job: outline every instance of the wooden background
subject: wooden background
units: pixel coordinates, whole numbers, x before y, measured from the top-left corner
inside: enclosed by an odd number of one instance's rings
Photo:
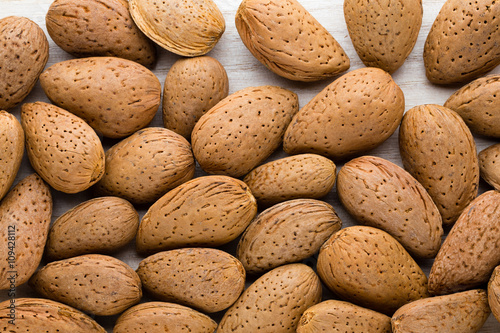
[[[242,43],[234,25],[234,17],[240,1],[234,0],[214,0],[222,11],[226,22],[226,31],[217,45],[208,55],[218,59],[226,69],[230,84],[230,94],[248,86],[275,85],[292,90],[298,94],[301,108],[334,79],[311,83],[297,83],[277,76],[269,71],[254,58]],[[445,0],[423,0],[424,15],[421,30],[415,47],[403,66],[392,76],[404,92],[407,110],[417,105],[426,104],[443,104],[452,93],[458,89],[461,85],[446,87],[433,85],[426,80],[422,56],[425,39],[434,20]],[[343,0],[300,0],[301,4],[336,38],[352,61],[350,71],[364,66],[356,53],[349,38],[343,14]],[[40,25],[45,32],[45,15],[52,0],[0,0],[0,18],[12,15],[28,17]],[[66,195],[53,190],[54,204],[53,220],[81,202],[91,198],[89,191],[72,195]],[[392,137],[369,154],[385,158],[401,166],[396,133]],[[159,60],[153,71],[163,84],[168,70],[179,57],[164,50],[159,50]],[[345,227],[354,224],[352,220],[340,205],[334,189],[324,200],[334,206]],[[135,269],[142,258],[135,253],[133,244],[115,255]],[[60,48],[47,36],[50,43],[50,55],[47,67],[55,63],[72,58]],[[25,102],[43,101],[49,102],[38,82],[31,94],[26,98]],[[500,325],[492,315],[480,332],[500,332]],[[25,156],[15,183],[33,172]],[[488,139],[476,137],[477,152],[497,142]],[[98,322],[111,332],[116,316],[107,318],[97,317]],[[17,288],[17,297],[36,296],[30,288],[24,285]],[[161,107],[150,126],[162,126]],[[426,260],[418,262],[428,275],[432,261]],[[481,180],[480,193],[491,188]],[[281,150],[272,155],[271,159],[285,157]],[[104,139],[103,143],[106,149],[116,142]],[[11,111],[18,119],[20,114],[20,106]],[[8,299],[7,292],[0,292],[0,301]],[[229,251],[234,251],[234,242],[226,247]],[[205,174],[197,167],[196,177]],[[147,207],[139,210],[141,218]],[[492,73],[500,73],[500,68],[496,68]],[[343,165],[337,164],[338,169]]]

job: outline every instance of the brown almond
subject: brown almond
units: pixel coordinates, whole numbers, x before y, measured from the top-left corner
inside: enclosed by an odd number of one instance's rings
[[[348,302],[333,300],[326,300],[307,309],[303,314],[297,328],[297,333],[317,333],[321,332],[342,333],[346,332],[355,333],[377,332],[384,333],[391,333],[391,318],[385,315],[372,310],[361,307]]]
[[[487,291],[488,303],[492,313],[498,321],[500,317],[500,276],[499,274],[500,270],[500,266],[496,266],[488,282]]]
[[[72,59],[56,63],[45,70],[40,77],[40,83],[45,93],[53,103],[85,120],[89,125],[104,136],[112,138],[122,138],[130,135],[149,124],[155,115],[161,102],[161,84],[155,74],[145,67],[133,61],[114,57],[93,57],[80,59]]]
[[[263,275],[250,285],[242,294],[235,304],[228,309],[220,321],[217,333],[234,332],[236,326],[240,331],[266,333],[282,333],[295,331],[301,316],[306,309],[320,302],[322,293],[320,281],[317,275],[309,266],[302,264],[290,264],[275,268]]]
[[[15,16],[10,16],[0,19],[0,43],[2,47],[0,50],[0,59],[2,59],[0,70],[0,110],[9,110],[20,104],[33,88],[45,66],[48,60],[49,54],[49,44],[44,32],[37,24],[28,18]]]
[[[96,193],[100,195],[117,196],[125,199],[134,204],[141,204],[153,202],[170,190],[192,178],[195,170],[195,163],[189,142],[179,135],[167,129],[158,127],[147,127],[122,140],[106,151],[104,176],[95,186]]]
[[[442,295],[479,287],[488,281],[495,267],[500,264],[500,252],[499,248],[500,238],[500,230],[498,223],[500,216],[498,209],[500,202],[500,192],[492,190],[482,194],[472,201],[463,211],[444,241],[433,263],[429,276],[429,292],[434,295]]]
[[[322,201],[311,199],[296,199],[277,204],[261,212],[250,224],[241,237],[237,247],[237,257],[243,264],[247,272],[253,274],[264,272],[284,264],[299,262],[317,253],[324,242],[335,232],[340,230],[342,223],[332,206]]]
[[[137,272],[142,282],[144,289],[160,300],[177,303],[192,307],[206,313],[218,312],[226,309],[236,301],[245,287],[245,270],[241,262],[228,253],[221,250],[209,248],[183,248],[157,253],[142,260],[139,264]]]
[[[451,109],[438,105],[428,104],[417,106],[407,111],[401,123],[399,134],[399,148],[404,168],[425,187],[441,213],[444,225],[452,225],[466,206],[475,198],[478,192],[479,171],[475,141],[468,127],[459,115]]]
[[[128,0],[54,0],[50,6],[45,18],[47,30],[53,41],[65,51],[77,57],[102,56],[113,56],[131,60],[146,66],[152,65],[156,59],[156,52],[154,43],[145,36],[134,23],[129,11]]]
[[[500,143],[496,143],[486,148],[479,152],[478,157],[480,172],[480,176],[491,186],[496,190],[500,191],[500,170],[498,166],[500,163]]]
[[[499,12],[500,3],[489,0],[479,0],[472,2],[465,2],[461,0],[447,0],[443,5],[432,26],[425,41],[423,57],[427,78],[432,82],[438,84],[448,84],[467,81],[474,79],[494,68],[500,63],[500,45],[498,41],[500,37],[500,17]]]
[[[0,200],[5,196],[10,189],[20,168],[24,151],[24,141],[25,139],[24,132],[20,123],[15,116],[5,111],[0,111]]]
[[[255,58],[276,74],[291,80],[302,81],[315,81],[331,77],[346,71],[350,66],[350,60],[340,45],[330,33],[296,0],[288,0],[277,2],[258,0],[243,0],[238,8],[235,19],[236,27],[242,41]]]
[[[155,332],[160,327],[164,328],[166,333],[170,332],[172,333],[185,331],[189,332],[204,333],[214,333],[217,327],[217,323],[208,316],[191,308],[173,303],[161,302],[146,302],[135,306],[125,311],[117,320],[113,329],[113,333]]]
[[[117,197],[100,197],[85,201],[72,208],[57,218],[51,226],[48,236],[45,253],[50,260],[59,260],[84,254],[99,253],[110,253],[118,251],[134,239],[139,225],[139,214],[129,202]]]
[[[190,140],[192,131],[199,118],[224,98],[228,96],[229,85],[227,73],[221,63],[214,58],[207,56],[202,56],[191,58],[185,58],[177,60],[169,70],[165,79],[162,108],[163,122],[164,126]]]
[[[36,270],[41,261],[51,220],[53,204],[50,189],[37,174],[31,174],[23,179],[12,188],[0,203],[0,226],[1,230],[0,245],[1,252],[0,269],[0,290],[6,290],[15,291],[15,287],[25,283]]]
[[[26,149],[31,165],[40,176],[51,186],[55,189],[67,193],[77,193],[85,190],[96,183],[103,176],[105,158],[103,146],[99,138],[95,132],[85,121],[69,112],[56,106],[42,102],[23,104],[21,114],[21,123],[25,133],[26,141]]]
[[[336,165],[330,160],[322,156],[314,154],[300,154],[275,160],[259,166],[246,175],[243,180],[250,188],[260,205],[269,206],[283,201],[301,198],[309,198],[318,199],[324,197],[330,192],[334,185],[336,177]]]
[[[137,235],[136,244],[139,253],[150,253],[182,247],[202,246],[213,247],[225,244],[237,238],[250,223],[257,213],[257,204],[247,185],[240,180],[226,176],[204,176],[198,177],[179,186],[168,192],[154,203],[143,216]]]
[[[29,282],[34,289],[44,297],[61,302],[91,314],[102,316],[116,315],[139,302],[142,296],[141,282],[136,272],[124,262],[113,257],[103,255],[91,254],[52,262],[43,267],[32,276]]]
[[[433,201],[423,186],[405,170],[397,165],[380,157],[368,156],[363,156],[345,163],[338,174],[337,187],[338,196],[344,208],[360,223],[385,230],[400,242],[411,255],[421,258],[434,258],[440,248],[443,232],[441,215]]]
[[[427,277],[415,261],[397,240],[382,230],[366,226],[351,226],[343,229],[333,235],[322,247],[319,253],[317,265],[318,274],[327,287],[338,296],[358,305],[389,315],[406,303],[429,296],[427,288]]]
[[[432,297],[415,301],[403,306],[395,312],[392,318],[392,332],[397,333],[424,332],[456,332],[471,333],[478,332],[486,321],[490,313],[486,291],[479,289],[442,296]]]
[[[473,133],[494,138],[500,138],[500,74],[493,74],[479,78],[473,81],[459,89],[448,98],[444,105],[458,113],[463,119]]]
[[[378,67],[390,73],[395,72],[404,62],[415,46],[422,22],[423,10],[421,0],[402,0],[397,3],[393,3],[387,0],[370,1],[366,0],[359,1],[353,0],[344,0],[344,15],[350,38],[357,53],[367,67]]]
[[[378,68],[361,68],[347,73],[330,84],[319,93],[300,110],[293,118],[284,135],[283,148],[287,154],[314,153],[326,156],[336,160],[344,159],[375,148],[391,136],[398,127],[403,115],[405,105],[403,92],[388,73]]]
[[[294,114],[298,111],[298,96],[289,90],[273,86],[247,87],[230,95],[217,104],[199,119],[192,132],[192,144],[194,156],[203,170],[210,174],[222,174],[234,177],[240,177],[245,175],[269,157],[282,143],[283,135]]]
[[[169,0],[160,2],[152,0],[130,0],[129,3],[131,16],[141,31],[152,40],[165,49],[178,55],[190,57],[204,55],[214,48],[221,37],[225,30],[225,22],[222,14],[214,1],[210,0],[187,0],[177,1]]]

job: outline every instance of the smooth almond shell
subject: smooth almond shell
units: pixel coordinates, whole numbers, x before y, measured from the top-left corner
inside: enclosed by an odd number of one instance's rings
[[[414,107],[406,112],[401,123],[399,134],[399,147],[403,165],[406,170],[425,187],[441,213],[443,224],[452,225],[466,206],[475,198],[478,192],[479,170],[475,141],[468,127],[459,115],[454,111],[439,105],[426,104]]]
[[[134,204],[143,204],[153,202],[170,190],[194,177],[195,163],[189,142],[178,134],[167,129],[158,127],[147,127],[120,141],[106,151],[104,177],[95,185],[95,191],[98,195],[117,196],[125,199]]]
[[[201,56],[192,58],[183,58],[176,61],[169,70],[165,79],[163,97],[162,109],[163,123],[166,129],[170,129],[189,140],[191,139],[191,132],[199,118],[224,98],[228,96],[229,84],[227,73],[221,63],[214,58],[207,56]]]
[[[183,248],[158,253],[148,257],[140,262],[137,272],[142,282],[144,289],[160,300],[178,303],[195,308],[206,313],[218,312],[226,309],[236,301],[245,287],[245,270],[242,264],[234,257],[226,252],[217,249],[207,248]]]
[[[34,289],[44,297],[67,304],[88,313],[101,316],[116,315],[139,302],[142,296],[141,282],[136,272],[124,262],[113,257],[95,254],[90,254],[52,262],[43,267],[34,274],[29,282]]]
[[[0,111],[0,200],[5,196],[10,189],[20,168],[24,151],[24,143],[25,139],[24,132],[20,123],[15,116],[5,111]]]
[[[418,300],[403,306],[395,312],[392,318],[392,332],[397,333],[424,332],[453,332],[474,333],[479,331],[488,318],[490,311],[488,304],[488,298],[485,290],[476,289],[448,295],[434,297]]]
[[[255,199],[246,184],[239,180],[228,176],[203,176],[194,179],[183,184],[168,192],[154,203],[143,216],[137,235],[136,244],[139,253],[150,253],[182,247],[200,246],[213,247],[225,244],[237,238],[250,223],[257,213],[257,204]]]
[[[276,74],[291,80],[302,81],[315,81],[331,77],[346,71],[350,66],[350,60],[340,45],[330,33],[296,0],[286,0],[278,3],[260,0],[243,0],[238,8],[235,19],[235,24],[242,41],[255,58]]]
[[[322,332],[341,333],[347,332],[354,333],[379,332],[382,333],[391,333],[391,318],[385,315],[372,310],[361,307],[347,302],[335,300],[326,300],[307,309],[303,314],[297,328],[297,333],[318,333]]]
[[[250,188],[259,203],[264,206],[269,206],[283,201],[301,198],[309,198],[318,199],[324,197],[330,192],[334,185],[336,177],[336,166],[334,162],[322,156],[314,154],[300,154],[275,160],[259,166],[246,175],[243,180]]]
[[[51,226],[48,237],[45,252],[46,256],[52,260],[59,260],[84,254],[99,253],[109,253],[114,252],[122,248],[134,239],[139,225],[139,214],[129,202],[117,197],[99,197],[83,202],[72,208],[57,218]]]
[[[2,331],[19,332],[29,332],[35,329],[50,333],[64,332],[81,333],[106,333],[106,330],[93,319],[81,312],[64,304],[50,300],[38,298],[16,298],[3,301],[0,305],[0,328]],[[9,323],[12,319],[10,316],[13,305],[15,308],[15,324]]]
[[[228,96],[203,115],[194,127],[192,134],[192,144],[194,156],[204,171],[210,174],[222,174],[234,177],[240,177],[245,175],[268,158],[282,143],[284,133],[293,116],[298,110],[298,96],[289,90],[273,86],[261,86],[257,87],[247,87]]]
[[[495,267],[500,264],[500,252],[499,248],[500,236],[500,230],[498,226],[500,215],[498,208],[500,204],[500,192],[492,190],[480,195],[469,204],[460,216],[446,238],[433,263],[429,276],[429,291],[435,295],[447,294],[479,287],[488,281]]]
[[[56,63],[45,70],[40,77],[40,83],[45,93],[53,103],[85,120],[89,125],[104,136],[112,138],[121,138],[130,135],[149,124],[155,115],[161,102],[161,85],[155,74],[145,67],[133,61],[114,57],[93,57],[80,59],[72,59]]]
[[[147,302],[135,306],[124,312],[117,320],[113,329],[113,333],[153,332],[161,326],[164,333],[175,333],[184,331],[202,333],[214,333],[217,327],[217,323],[208,316],[191,308],[173,303],[161,302]]]
[[[21,114],[21,123],[25,133],[26,141],[26,149],[31,165],[35,170],[50,186],[59,191],[67,193],[77,193],[87,189],[101,179],[104,173],[105,156],[103,147],[99,138],[95,132],[85,121],[71,113],[56,106],[42,102],[23,104]]]
[[[317,265],[317,272],[329,289],[342,298],[361,306],[389,315],[406,303],[429,296],[427,288],[427,278],[419,266],[398,241],[382,230],[366,226],[351,226],[343,229],[333,235],[322,247],[319,253]]]
[[[448,98],[444,105],[458,113],[463,119],[472,132],[477,134],[495,138],[500,138],[500,74],[492,74],[475,80],[459,89]]]
[[[45,17],[46,27],[49,34],[54,42],[65,51],[77,57],[102,56],[114,56],[135,61],[145,66],[151,66],[156,61],[156,52],[154,43],[145,36],[134,23],[129,12],[128,1],[124,0],[55,0],[50,6]]]
[[[488,282],[487,291],[488,303],[492,313],[497,320],[500,318],[500,276],[499,274],[500,270],[500,266],[496,266]]]
[[[423,10],[421,0],[401,0],[396,3],[385,0],[372,1],[366,0],[344,0],[344,15],[350,38],[357,53],[367,67],[378,67],[390,73],[395,72],[405,61],[416,43],[422,22]]]
[[[387,160],[372,156],[363,156],[347,162],[339,171],[337,183],[337,193],[344,208],[360,223],[385,230],[400,242],[411,255],[421,258],[434,258],[440,248],[443,232],[441,216],[436,206],[424,187],[402,168]]]
[[[0,244],[1,248],[0,273],[0,290],[11,290],[13,285],[18,286],[27,282],[38,267],[41,261],[51,220],[53,205],[51,193],[49,188],[37,174],[31,174],[23,179],[12,188],[0,203],[0,221],[1,233]],[[13,272],[15,277],[11,280]]]
[[[245,290],[235,304],[226,311],[219,324],[217,332],[222,333],[239,331],[244,332],[282,333],[295,331],[301,316],[306,309],[320,302],[322,293],[320,281],[313,269],[303,264],[290,264],[275,268],[260,277]]]
[[[494,68],[500,63],[500,31],[498,27],[500,23],[500,3],[489,0],[481,0],[470,2],[462,0],[447,0],[442,7],[433,24],[427,36],[424,46],[423,58],[427,77],[431,82],[438,84],[448,84],[472,80]]]
[[[190,57],[204,55],[214,48],[221,37],[225,30],[225,22],[222,14],[214,1],[210,0],[170,0],[159,2],[152,0],[129,0],[130,12],[134,21],[144,34],[165,49],[178,55]]]
[[[0,50],[0,57],[2,60],[2,66],[0,69],[0,110],[5,110],[9,111],[22,102],[26,96],[30,93],[44,68],[48,60],[49,54],[49,44],[44,32],[37,24],[28,18],[15,16],[9,16],[4,18],[0,19],[0,43],[2,47]]]
[[[478,157],[481,178],[482,178],[491,186],[496,190],[500,191],[500,167],[497,166],[500,165],[500,143],[497,143],[486,148],[479,152]]]
[[[342,223],[333,208],[325,202],[312,199],[296,199],[277,204],[263,211],[253,220],[240,238],[237,248],[237,257],[243,264],[247,272],[252,274],[264,272],[284,264],[299,262],[317,253],[324,242],[335,232],[341,229]]]
[[[377,147],[392,135],[399,125],[403,114],[405,105],[403,92],[388,73],[378,68],[362,68],[349,72],[331,83],[306,104],[293,118],[284,135],[283,148],[287,154],[314,153],[326,156],[334,160],[339,160],[348,158]]]

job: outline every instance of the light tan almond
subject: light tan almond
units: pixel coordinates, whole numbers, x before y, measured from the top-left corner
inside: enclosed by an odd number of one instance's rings
[[[20,168],[24,151],[24,144],[25,139],[24,132],[20,123],[15,116],[5,111],[0,111],[0,200],[5,196],[10,189]]]

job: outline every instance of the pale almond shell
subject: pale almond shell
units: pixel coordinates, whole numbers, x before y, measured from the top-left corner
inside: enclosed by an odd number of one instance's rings
[[[24,132],[20,123],[15,116],[5,111],[0,111],[0,200],[5,196],[10,189],[20,168],[24,151],[24,141],[25,139]]]

